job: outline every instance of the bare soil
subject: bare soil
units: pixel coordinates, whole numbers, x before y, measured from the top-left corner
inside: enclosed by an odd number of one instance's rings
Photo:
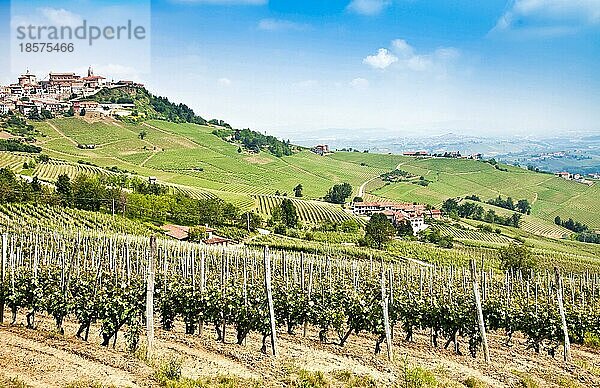
[[[600,351],[574,346],[572,350],[573,363],[565,364],[560,353],[554,358],[525,349],[523,338],[516,338],[512,347],[504,346],[504,336],[492,334],[490,339],[492,363],[488,366],[480,355],[475,359],[467,355],[460,356],[449,350],[431,347],[426,335],[417,335],[414,342],[403,341],[402,333],[397,332],[393,342],[395,362],[388,362],[384,344],[380,355],[373,355],[375,337],[368,335],[352,335],[344,347],[331,343],[319,343],[317,332],[310,327],[305,338],[300,327],[295,335],[278,333],[278,355],[274,357],[260,352],[262,336],[251,334],[243,346],[236,345],[234,327],[227,327],[227,343],[216,342],[214,328],[205,326],[202,334],[185,335],[182,324],[176,325],[175,330],[167,332],[157,328],[156,337],[155,362],[149,362],[127,352],[122,332],[114,349],[100,346],[99,326],[92,327],[88,343],[73,336],[78,326],[73,322],[64,322],[64,335],[55,331],[52,319],[38,315],[35,330],[24,328],[24,317],[20,313],[16,325],[0,324],[0,387],[11,378],[33,387],[63,387],[72,383],[95,382],[105,386],[128,387],[151,387],[160,386],[155,377],[156,366],[162,360],[175,358],[182,362],[182,376],[194,379],[207,379],[228,376],[244,381],[253,381],[260,386],[293,386],[295,376],[301,371],[321,372],[333,387],[345,385],[334,377],[341,372],[351,372],[352,376],[367,377],[378,386],[405,386],[405,371],[418,367],[433,373],[440,387],[464,387],[465,380],[471,377],[490,387],[522,387],[523,376],[543,387],[600,387]]]

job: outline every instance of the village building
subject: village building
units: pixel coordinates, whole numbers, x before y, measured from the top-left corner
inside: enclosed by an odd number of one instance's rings
[[[100,104],[98,102],[94,101],[74,101],[72,105],[75,112],[80,112],[83,110],[87,111],[86,112],[90,111],[94,111],[98,110]]]
[[[31,74],[28,69],[27,72],[19,77],[18,78],[18,84],[23,87],[28,86],[32,86],[37,85],[37,79],[36,75],[32,74]]]
[[[21,113],[22,115],[27,116],[29,115],[36,110],[40,111],[39,110],[37,106],[31,101],[17,101],[15,109]]]
[[[49,75],[49,81],[50,85],[68,86],[70,87],[74,83],[80,81],[81,77],[73,73],[52,73],[52,71]]]
[[[83,84],[86,88],[92,89],[96,89],[102,87],[106,84],[106,78],[101,76],[94,75],[94,73],[92,67],[88,68],[88,73],[86,77],[82,78]]]
[[[8,114],[10,110],[14,109],[13,106],[15,105],[10,105],[7,103],[0,103],[0,115],[4,115]]]
[[[52,99],[31,99],[31,101],[40,111],[43,109],[49,111],[54,114],[61,113],[68,111],[71,105],[69,103],[56,100]]]

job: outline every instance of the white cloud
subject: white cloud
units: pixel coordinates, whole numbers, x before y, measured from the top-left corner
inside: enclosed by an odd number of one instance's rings
[[[387,49],[383,48],[380,48],[375,55],[370,55],[363,59],[363,63],[367,64],[372,67],[378,69],[384,69],[388,67],[394,63],[398,61],[398,58]]]
[[[310,27],[306,24],[298,23],[291,21],[287,20],[275,19],[262,19],[258,24],[258,29],[266,31],[283,31],[287,30],[302,31],[307,29]]]
[[[356,89],[364,89],[369,87],[369,82],[367,79],[358,77],[359,78],[355,78],[351,81],[350,82],[350,86],[351,86]]]
[[[414,49],[412,46],[408,44],[406,40],[402,39],[396,39],[392,41],[392,46],[393,50],[403,57],[409,57],[413,55],[414,55]]]
[[[268,0],[175,0],[176,2],[185,3],[196,4],[219,5],[266,5],[268,2]]]
[[[84,19],[79,15],[64,9],[48,8],[40,8],[39,11],[52,25],[69,26],[75,27],[81,25]]]
[[[232,81],[228,78],[223,77],[225,78],[220,78],[218,79],[218,83],[222,86],[228,87],[229,86],[232,84]]]
[[[363,15],[371,16],[380,14],[384,9],[391,5],[391,0],[352,0],[348,6],[347,5],[347,10],[351,12]]]
[[[600,24],[600,1],[596,0],[514,0],[508,9],[498,20],[492,32],[518,31],[546,35],[559,35],[575,31],[583,26],[596,25]]]
[[[397,63],[395,66],[419,72],[434,70],[439,70],[443,73],[447,65],[460,57],[460,51],[452,47],[441,47],[429,53],[418,54],[416,49],[405,40],[401,39],[396,39],[391,42],[391,49],[393,53],[389,50],[384,48],[379,49],[377,54],[369,56],[363,59],[363,63],[367,64],[374,68],[383,69]]]

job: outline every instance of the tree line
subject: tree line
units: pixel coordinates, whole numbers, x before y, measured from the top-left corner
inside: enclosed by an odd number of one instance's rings
[[[83,210],[118,214],[133,219],[158,223],[171,222],[183,225],[233,226],[245,229],[249,226],[252,231],[261,225],[262,219],[255,213],[243,213],[238,207],[217,198],[196,199],[158,184],[146,182],[141,179],[124,176],[111,177],[94,175],[79,175],[72,179],[66,175],[59,175],[54,188],[41,182],[35,177],[30,181],[19,178],[10,169],[4,168],[0,170],[0,202],[29,202],[76,208]]]
[[[459,217],[472,219],[500,225],[510,226],[518,228],[520,223],[521,214],[517,213],[514,213],[508,216],[502,216],[497,214],[494,210],[490,209],[486,211],[481,205],[471,202],[465,202],[460,205],[456,199],[451,198],[446,200],[442,206],[442,211],[451,217]]]

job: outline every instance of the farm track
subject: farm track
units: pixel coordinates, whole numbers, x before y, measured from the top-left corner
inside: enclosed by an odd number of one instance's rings
[[[76,146],[79,144],[74,140],[71,138],[67,136],[61,131],[52,123],[49,121],[48,120],[47,124],[63,138],[67,140]]]

